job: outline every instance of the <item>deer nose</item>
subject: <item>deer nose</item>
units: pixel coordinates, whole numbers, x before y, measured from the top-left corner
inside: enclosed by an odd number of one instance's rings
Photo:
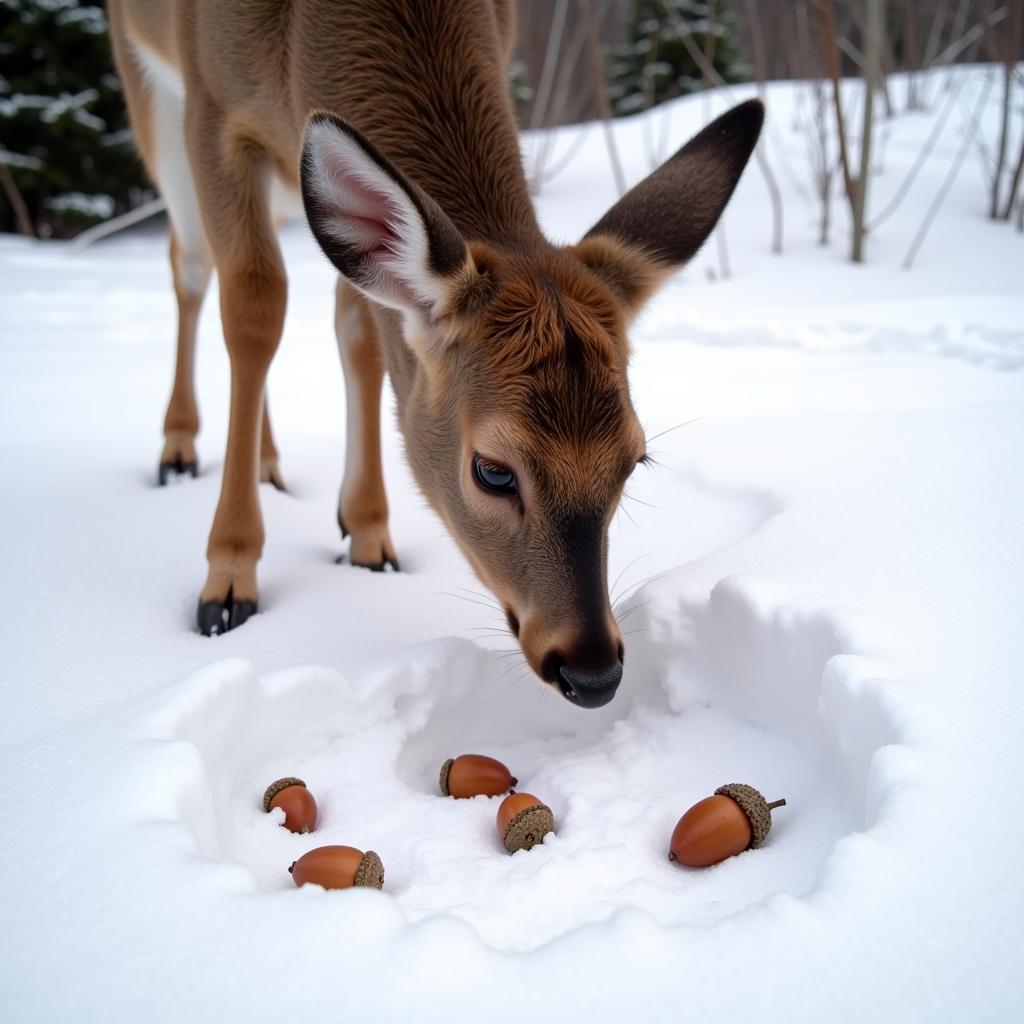
[[[623,667],[621,662],[617,661],[614,665],[600,672],[588,670],[584,671],[573,670],[564,665],[560,667],[560,689],[564,696],[571,702],[585,708],[598,708],[610,702],[614,696],[622,677]]]
[[[621,644],[612,663],[602,668],[572,666],[560,655],[553,652],[545,660],[545,677],[551,682],[556,683],[565,698],[580,707],[591,709],[603,706],[612,700],[621,680],[623,671]]]

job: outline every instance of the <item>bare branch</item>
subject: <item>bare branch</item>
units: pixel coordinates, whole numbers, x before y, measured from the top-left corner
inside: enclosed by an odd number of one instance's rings
[[[965,34],[950,44],[931,62],[930,66],[942,65],[953,61],[965,50],[980,39],[988,28],[993,27],[1003,20],[1007,15],[1007,6],[1002,6],[993,12],[979,24],[974,26]]]
[[[593,85],[599,106],[606,144],[617,188],[620,195],[624,194],[627,186],[618,153],[611,123],[612,115],[607,93],[606,74],[598,36],[596,20],[594,13],[594,0],[583,0],[583,4],[586,22],[588,45],[592,68]]]
[[[980,95],[971,118],[960,149],[940,189],[928,210],[908,251],[902,265],[904,269],[910,269],[918,251],[929,229],[958,175],[980,123],[980,116],[992,84],[992,76],[987,76],[985,86]]]
[[[967,75],[961,75],[956,89],[948,94],[945,106],[933,125],[929,136],[924,145],[918,153],[914,163],[897,190],[889,204],[866,226],[865,231],[872,232],[891,215],[899,206],[909,191],[918,174],[940,138],[944,126],[967,79]]]
[[[547,110],[555,71],[558,64],[558,57],[568,6],[568,0],[557,0],[552,19],[541,75],[536,95],[532,106],[529,127],[532,131],[543,126]]]
[[[121,215],[96,225],[76,235],[67,248],[69,253],[79,253],[96,241],[125,229],[166,210],[165,200],[157,197]]]
[[[9,169],[6,164],[0,161],[0,182],[16,216],[20,232],[29,237],[35,238],[36,234],[29,211]]]

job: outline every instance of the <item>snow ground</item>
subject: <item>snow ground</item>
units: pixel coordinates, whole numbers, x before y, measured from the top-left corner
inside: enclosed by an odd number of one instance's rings
[[[190,631],[226,427],[227,374],[215,299],[205,309],[199,359],[202,477],[164,491],[152,486],[170,369],[173,309],[161,234],[137,233],[72,256],[64,246],[0,238],[0,462],[4,467],[0,785],[8,817],[0,839],[0,1020],[139,1020],[446,1019],[740,1020],[1005,1021],[1021,1016],[1022,668],[1024,345],[1021,236],[984,218],[978,168],[966,164],[912,272],[898,270],[911,235],[951,163],[985,72],[972,70],[959,107],[906,203],[870,243],[867,266],[848,266],[843,245],[817,247],[813,211],[799,189],[802,140],[791,131],[799,90],[772,86],[768,146],[787,197],[787,255],[771,256],[764,186],[751,166],[725,218],[733,276],[717,281],[714,243],[662,293],[635,330],[634,399],[662,465],[638,477],[612,533],[612,577],[624,599],[628,670],[618,698],[602,711],[581,713],[521,672],[458,552],[413,489],[390,418],[385,425],[386,471],[403,574],[380,576],[333,562],[342,548],[332,519],[343,449],[343,390],[331,333],[331,273],[299,224],[283,232],[292,283],[287,333],[270,378],[271,405],[290,494],[262,493],[269,542],[261,570],[263,614],[228,636],[207,640]],[[671,866],[664,856],[675,819],[725,781],[744,781],[788,800],[765,847],[700,873]],[[554,809],[560,833],[532,852],[507,857],[493,833],[495,801],[445,801],[433,791],[440,761],[465,750],[495,754]],[[577,160],[538,199],[553,238],[575,239],[614,198],[599,132],[591,132]],[[387,869],[384,893],[295,890],[285,868],[303,850],[336,841],[379,851]],[[322,825],[311,837],[289,835],[257,806],[265,784],[284,773],[304,776],[320,801]],[[894,120],[875,185],[879,203],[898,187],[935,114]],[[641,119],[617,126],[632,181],[646,172]],[[705,120],[705,99],[673,105],[667,131],[678,144]],[[996,116],[995,92],[984,110],[989,136]]]

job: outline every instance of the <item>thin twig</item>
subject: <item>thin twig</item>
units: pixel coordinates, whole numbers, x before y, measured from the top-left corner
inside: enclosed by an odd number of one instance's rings
[[[0,161],[0,181],[15,213],[20,233],[35,239],[36,235],[28,209],[12,175],[7,165]]]
[[[942,134],[942,129],[954,107],[954,103],[967,80],[968,75],[961,75],[956,90],[949,93],[946,103],[934,124],[928,139],[917,155],[914,163],[887,206],[865,227],[865,231],[872,232],[897,209],[915,181],[917,176]]]
[[[679,34],[680,39],[690,56],[704,75],[718,87],[730,90],[730,86],[706,58],[694,41],[688,25],[680,18],[676,12],[672,10],[670,17],[673,26]],[[754,151],[754,159],[768,186],[772,201],[773,219],[773,251],[782,252],[782,209],[781,198],[762,146],[759,142]]]
[[[627,187],[618,152],[611,122],[612,116],[608,98],[606,76],[594,12],[594,0],[583,0],[592,73],[593,86],[598,104],[608,153],[619,195],[626,193]]]
[[[924,239],[941,206],[957,177],[978,127],[980,115],[992,84],[992,78],[988,77],[984,89],[980,95],[959,152],[944,181],[930,207],[907,253],[902,265],[903,269],[909,270]]]
[[[163,199],[158,197],[143,204],[133,210],[87,229],[75,237],[68,246],[67,252],[77,254],[95,242],[160,213],[167,209]]]

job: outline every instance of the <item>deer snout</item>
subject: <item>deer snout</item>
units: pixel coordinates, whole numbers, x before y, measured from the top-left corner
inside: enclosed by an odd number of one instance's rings
[[[623,670],[623,646],[620,640],[609,637],[604,643],[571,649],[566,653],[551,650],[545,658],[543,664],[543,678],[557,686],[564,697],[572,703],[587,709],[602,707],[612,700],[621,681]]]

